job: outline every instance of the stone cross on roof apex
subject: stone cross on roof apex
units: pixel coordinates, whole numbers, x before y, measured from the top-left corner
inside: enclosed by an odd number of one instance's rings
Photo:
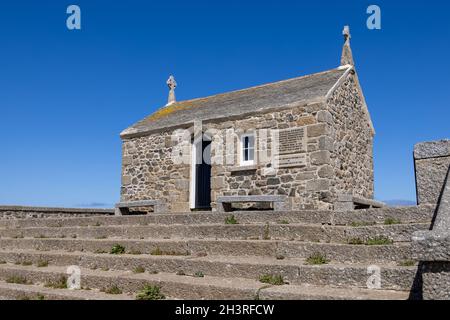
[[[169,94],[168,101],[167,106],[176,102],[175,91],[176,86],[177,88],[177,83],[173,75],[171,75],[167,81],[168,82],[166,82],[169,88]]]
[[[350,28],[349,26],[345,26],[342,32],[342,33],[344,37],[345,41],[342,52],[341,59],[341,66],[344,66],[349,65],[354,66],[354,62],[352,52],[350,45],[350,40],[351,36],[350,32]]]
[[[343,33],[342,31],[345,41],[346,41],[350,39],[351,39],[350,28],[349,26],[344,26]]]
[[[171,90],[176,88],[177,84],[173,75],[171,75],[167,81],[167,86],[168,84],[169,89],[171,89]]]

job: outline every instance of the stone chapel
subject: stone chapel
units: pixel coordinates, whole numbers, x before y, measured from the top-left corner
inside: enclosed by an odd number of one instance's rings
[[[373,147],[374,129],[355,67],[351,49],[349,28],[345,27],[343,32],[344,42],[340,65],[336,68],[314,74],[207,97],[183,101],[176,101],[175,94],[176,80],[171,76],[168,81],[170,99],[166,105],[121,133],[123,144],[121,203],[155,204],[155,209],[171,212],[185,212],[193,210],[207,210],[218,211],[238,209],[264,208],[278,210],[302,210],[307,209],[342,210],[381,206],[373,198],[374,190],[373,167]]]

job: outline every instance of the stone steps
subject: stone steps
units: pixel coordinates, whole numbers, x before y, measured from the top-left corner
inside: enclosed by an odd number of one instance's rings
[[[42,252],[53,251],[104,253],[109,253],[114,245],[119,244],[124,247],[127,253],[135,253],[148,254],[159,250],[161,254],[180,255],[187,255],[192,257],[205,255],[212,256],[259,256],[272,257],[283,256],[287,258],[306,258],[315,253],[321,253],[333,261],[345,263],[364,263],[369,262],[373,263],[400,262],[411,258],[411,243],[395,243],[391,245],[357,245],[290,241],[262,240],[231,240],[197,239],[168,240],[164,239],[139,240],[117,239],[113,240],[93,239],[88,240],[84,239],[7,239],[1,238],[0,243],[1,250],[23,250],[30,249]]]
[[[56,299],[131,299],[147,284],[161,287],[162,292],[170,299],[405,299],[415,292],[417,265],[406,267],[401,264],[411,265],[411,234],[416,231],[429,229],[433,212],[432,207],[416,207],[372,209],[346,212],[312,211],[284,212],[258,211],[223,213],[202,212],[198,213],[156,214],[137,216],[105,216],[45,218],[0,219],[0,296],[9,299],[35,298]],[[43,284],[66,276],[66,268],[72,264],[82,269],[82,285],[93,290],[70,290],[46,288]],[[381,269],[381,288],[373,290],[367,289],[368,267],[376,265]],[[288,284],[277,286],[260,283],[259,278],[264,275],[281,275]],[[326,264],[310,265],[305,261],[315,253],[329,260]],[[24,277],[34,285],[5,283],[8,279],[15,276]],[[109,295],[99,290],[118,286],[125,293],[117,295]],[[389,239],[370,246],[367,240],[381,237]],[[111,255],[111,249],[120,245],[125,253]],[[226,224],[224,220],[232,214],[239,224]],[[205,277],[194,277],[200,272]],[[139,273],[137,267],[146,269]]]
[[[387,218],[395,219],[403,223],[428,223],[432,220],[434,209],[430,206],[421,206],[419,207],[407,207],[372,209],[343,212],[321,211],[302,211],[288,212],[256,211],[242,212],[220,213],[203,212],[195,213],[163,214],[154,214],[139,216],[134,215],[117,217],[115,216],[104,216],[61,218],[46,218],[6,219],[0,219],[0,228],[13,227],[23,228],[30,227],[60,227],[125,225],[133,225],[164,224],[168,225],[177,224],[223,224],[226,217],[233,215],[240,224],[276,222],[286,221],[290,223],[308,223],[338,225],[350,225],[356,223],[376,223],[383,224]]]
[[[264,284],[259,281],[235,277],[228,278],[208,276],[200,277],[184,276],[164,273],[156,274],[134,274],[122,271],[105,271],[91,270],[81,268],[81,283],[82,287],[94,289],[103,289],[115,286],[125,293],[136,294],[146,285],[159,286],[162,293],[170,297],[188,299],[216,299],[221,300],[244,299],[335,299],[387,299],[391,300],[398,299],[406,299],[410,296],[407,291],[376,290],[357,288],[334,288],[322,286],[296,285],[288,285],[276,286]],[[32,266],[4,265],[0,265],[0,280],[4,282],[13,277],[22,277],[31,283],[41,285],[53,281],[57,281],[66,276],[66,269],[62,267],[51,266],[46,268],[39,268]],[[39,293],[37,286],[31,286],[33,292]],[[0,296],[5,296],[6,292],[0,287]],[[82,290],[83,294],[89,290]],[[23,290],[23,286],[17,289]]]
[[[47,288],[41,285],[28,285],[7,283],[3,281],[0,281],[0,300],[133,300],[135,296],[128,294],[111,295],[95,290],[79,290],[55,289]]]
[[[98,238],[131,239],[165,239],[200,238],[227,239],[234,240],[238,239],[261,240],[269,239],[320,242],[347,243],[351,239],[365,240],[381,236],[389,238],[397,242],[403,242],[410,241],[412,233],[416,231],[429,230],[430,223],[360,226],[362,227],[320,225],[316,224],[243,224],[227,225],[223,223],[221,224],[181,225],[158,225],[152,224],[145,226],[119,226],[63,227],[59,228],[51,227],[6,228],[0,229],[0,237],[5,238],[29,237],[34,238],[63,238],[94,239]]]
[[[234,277],[256,279],[263,275],[281,275],[291,284],[325,285],[335,287],[367,287],[368,272],[367,268],[370,264],[344,264],[331,261],[322,265],[307,265],[305,259],[293,258],[287,258],[280,260],[273,257],[258,257],[208,256],[204,257],[176,256],[129,255],[96,254],[84,252],[80,253],[68,253],[63,251],[53,252],[43,252],[31,250],[0,251],[0,261],[12,264],[29,264],[38,265],[45,261],[48,265],[65,266],[76,265],[84,268],[105,270],[115,270],[132,271],[138,268],[144,268],[146,272],[163,272],[176,274],[181,271],[188,275],[192,275],[199,271],[208,276]],[[401,267],[395,264],[380,265],[382,281],[381,288],[392,290],[411,290],[417,270],[417,266]]]

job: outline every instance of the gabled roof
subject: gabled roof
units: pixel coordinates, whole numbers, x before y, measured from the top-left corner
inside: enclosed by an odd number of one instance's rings
[[[205,121],[262,112],[288,106],[294,104],[311,103],[324,100],[340,79],[352,66],[347,66],[323,72],[245,89],[197,99],[182,101],[163,107],[148,117],[138,122],[121,133],[122,138],[143,135],[152,132],[191,124],[197,120]]]

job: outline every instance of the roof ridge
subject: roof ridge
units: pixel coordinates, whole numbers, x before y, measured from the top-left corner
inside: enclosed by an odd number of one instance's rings
[[[337,68],[329,69],[324,71],[313,73],[292,78],[288,79],[270,82],[242,89],[233,90],[216,94],[214,94],[202,97],[195,98],[184,100],[177,101],[174,105],[189,102],[193,102],[205,99],[208,99],[212,97],[217,97],[233,93],[237,93],[269,86],[276,84],[280,84],[305,78],[324,74],[329,73],[335,71],[341,71],[346,68],[350,68],[353,66],[348,65],[346,66],[341,66]],[[160,109],[166,108],[165,106]]]

